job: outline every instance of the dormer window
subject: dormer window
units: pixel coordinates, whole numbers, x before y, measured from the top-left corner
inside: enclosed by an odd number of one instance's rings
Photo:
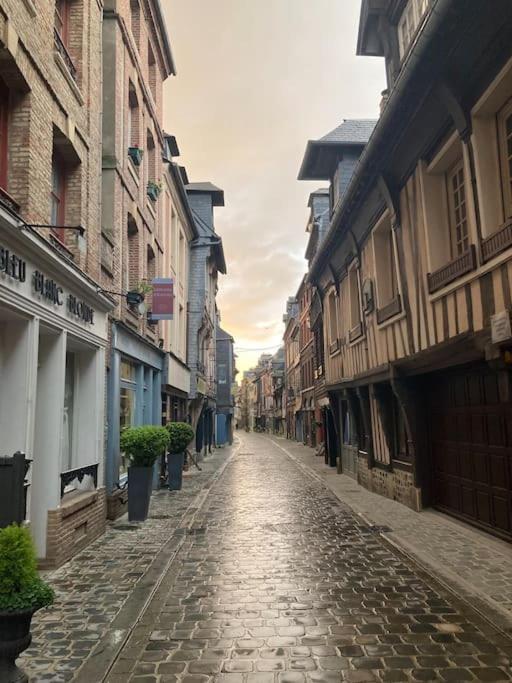
[[[400,53],[400,58],[403,59],[406,55],[412,43],[418,28],[424,16],[431,4],[432,0],[408,0],[398,24],[398,33]]]

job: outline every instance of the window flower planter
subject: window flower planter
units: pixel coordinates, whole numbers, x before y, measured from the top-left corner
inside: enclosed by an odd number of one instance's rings
[[[151,181],[149,181],[147,187],[147,194],[150,199],[154,202],[156,202],[161,191],[161,189],[159,185]]]
[[[143,154],[143,150],[137,147],[129,147],[128,150],[128,155],[132,161],[135,166],[140,166],[142,162]]]

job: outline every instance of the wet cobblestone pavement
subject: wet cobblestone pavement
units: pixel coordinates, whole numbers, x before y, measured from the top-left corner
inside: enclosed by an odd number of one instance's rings
[[[242,447],[211,490],[169,569],[106,678],[109,683],[132,681],[152,683],[296,683],[328,683],[336,681],[509,681],[511,641],[397,552],[317,480],[310,477],[279,449],[259,435],[242,435]],[[99,670],[87,680],[104,680],[104,673]]]
[[[61,683],[71,680],[97,643],[102,641],[110,625],[149,569],[165,544],[182,522],[183,516],[226,461],[230,453],[228,449],[219,450],[201,463],[202,471],[193,470],[184,477],[184,489],[179,492],[160,491],[153,495],[149,519],[143,524],[130,524],[123,518],[111,525],[105,534],[90,545],[64,566],[45,575],[57,592],[56,602],[52,607],[38,612],[33,619],[31,647],[18,662],[29,675],[31,683],[46,681]]]

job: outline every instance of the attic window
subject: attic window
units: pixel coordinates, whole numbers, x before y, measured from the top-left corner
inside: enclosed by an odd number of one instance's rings
[[[418,28],[424,16],[432,3],[432,0],[409,0],[407,3],[398,23],[398,34],[401,60],[405,57],[415,37]]]

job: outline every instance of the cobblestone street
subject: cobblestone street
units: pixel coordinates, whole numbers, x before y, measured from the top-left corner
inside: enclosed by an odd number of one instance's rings
[[[242,434],[240,450],[210,490],[176,554],[138,621],[132,624],[123,647],[111,661],[101,657],[101,645],[85,663],[75,680],[119,683],[127,681],[203,683],[215,679],[222,683],[293,683],[331,681],[423,681],[510,680],[510,640],[401,555],[317,480],[311,477],[266,437]]]

